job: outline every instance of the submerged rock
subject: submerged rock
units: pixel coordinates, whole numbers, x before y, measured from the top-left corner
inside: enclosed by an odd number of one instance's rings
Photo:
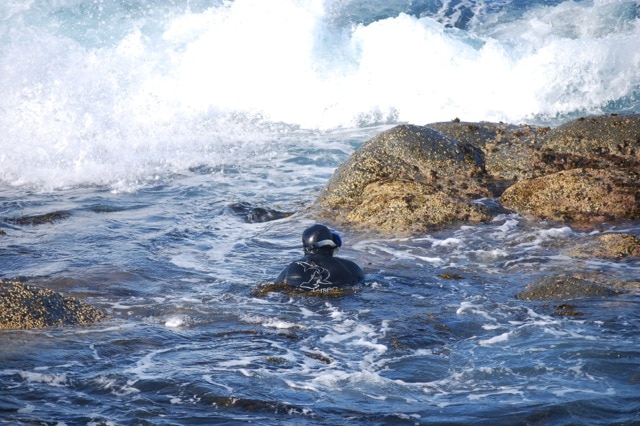
[[[546,277],[535,283],[527,285],[527,287],[516,295],[517,299],[530,300],[572,299],[581,298],[611,296],[618,294],[617,291],[584,279],[573,277],[564,277],[552,276]]]
[[[637,170],[591,169],[582,168],[564,171],[514,184],[503,193],[500,201],[503,206],[519,213],[536,215],[541,218],[560,221],[580,227],[589,227],[604,222],[640,219],[640,177]]]
[[[317,200],[315,206],[326,219],[359,228],[397,234],[405,234],[423,231],[433,226],[463,221],[488,221],[492,215],[482,206],[471,202],[475,199],[492,196],[484,167],[484,156],[481,150],[472,144],[456,141],[428,127],[408,125],[400,125],[381,133],[367,142],[346,161],[340,165]]]
[[[32,215],[24,216],[13,218],[8,218],[7,221],[22,226],[29,225],[33,226],[56,222],[57,221],[69,218],[72,214],[68,211],[57,211],[53,212],[39,215]]]
[[[72,297],[68,297],[51,290],[38,288],[14,281],[0,281],[0,329],[27,329],[91,324],[100,321],[106,317],[104,311],[89,305]]]
[[[285,212],[263,207],[257,207],[249,203],[243,202],[236,203],[228,204],[227,208],[233,215],[248,223],[259,223],[276,220],[288,217],[293,214],[290,212]]]

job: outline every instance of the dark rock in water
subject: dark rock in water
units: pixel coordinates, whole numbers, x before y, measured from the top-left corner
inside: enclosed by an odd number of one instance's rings
[[[217,396],[207,393],[200,398],[203,402],[211,405],[217,408],[236,409],[242,410],[242,412],[288,413],[298,411],[302,412],[302,408],[293,406],[286,403],[275,401],[270,401],[254,399],[250,399],[233,396]]]
[[[567,255],[578,258],[594,258],[619,259],[629,257],[640,257],[640,238],[634,236],[629,234],[619,233],[607,233],[588,237],[580,244],[567,252]]]
[[[27,329],[91,324],[100,321],[106,317],[104,311],[88,305],[72,297],[67,297],[51,290],[38,288],[13,281],[0,281],[0,329]]]
[[[434,226],[464,221],[478,222],[490,220],[491,215],[484,206],[472,203],[475,199],[492,196],[489,178],[484,169],[484,155],[481,150],[472,144],[456,141],[429,127],[401,125],[381,133],[361,146],[349,159],[340,165],[313,206],[319,214],[326,221],[347,224],[353,227],[399,235],[422,232]]]
[[[601,297],[606,297],[618,294],[618,292],[609,288],[603,286],[584,279],[573,277],[561,277],[554,276],[550,277],[546,277],[535,283],[529,285],[515,296],[519,299],[528,300],[574,299],[578,298]]]
[[[33,225],[31,226],[39,225],[47,223],[53,223],[53,222],[69,218],[72,214],[68,211],[57,211],[40,215],[36,215],[24,216],[16,218],[10,218],[6,219],[7,221],[21,226],[28,225]]]
[[[640,220],[640,171],[607,169],[573,169],[514,184],[504,192],[501,198],[501,205],[522,214],[530,214],[546,219],[561,221],[580,227],[590,227],[603,222],[613,222],[623,220]]]
[[[631,114],[629,115],[608,115],[579,118],[549,131],[542,147],[547,162],[559,164],[566,169],[581,167],[606,168],[610,167],[640,169],[640,114]]]
[[[586,315],[579,311],[577,311],[575,306],[570,304],[560,304],[555,306],[552,316],[567,317],[578,317]]]
[[[290,212],[286,212],[260,207],[255,207],[249,203],[243,202],[238,203],[233,203],[227,206],[227,208],[232,214],[248,223],[259,223],[276,220],[288,217],[293,214]]]

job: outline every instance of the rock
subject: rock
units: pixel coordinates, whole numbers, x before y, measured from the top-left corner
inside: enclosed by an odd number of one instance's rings
[[[510,133],[514,133],[515,129],[519,129],[520,127],[502,123],[480,122],[462,122],[458,119],[448,122],[441,122],[428,124],[427,127],[434,129],[450,138],[454,140],[471,144],[484,150],[487,146],[493,142],[498,141],[503,139],[502,135]]]
[[[530,300],[574,299],[578,298],[599,297],[606,297],[618,294],[617,291],[581,278],[552,276],[543,278],[536,283],[527,285],[525,289],[516,295],[517,299]]]
[[[27,329],[91,324],[100,321],[106,317],[104,311],[88,305],[72,297],[67,297],[48,289],[41,289],[18,282],[12,281],[0,281],[0,329]]]
[[[490,220],[502,207],[518,213],[561,222],[580,228],[591,228],[601,223],[637,220],[640,216],[640,114],[600,116],[575,120],[557,128],[482,122],[478,123],[460,122],[433,123],[426,126],[402,125],[385,131],[368,141],[338,168],[312,207],[321,220],[343,226],[396,236],[419,233],[459,222],[480,222]],[[494,206],[497,197],[501,197],[499,206]]]
[[[268,208],[258,207],[252,205],[252,204],[244,202],[240,202],[238,203],[233,203],[228,205],[227,208],[233,215],[248,223],[259,223],[276,220],[288,217],[293,214],[290,212],[284,212]]]
[[[34,226],[57,221],[69,218],[72,214],[68,211],[57,211],[53,212],[39,215],[32,215],[19,217],[15,218],[11,218],[7,219],[7,221],[21,226],[30,225]]]
[[[562,170],[558,166],[546,164],[541,157],[540,147],[550,129],[546,127],[536,127],[528,125],[517,126],[500,123],[493,123],[483,122],[477,123],[453,121],[455,122],[437,123],[430,124],[427,126],[435,129],[449,137],[459,141],[473,144],[482,149],[485,155],[485,168],[495,181],[496,196],[499,196],[504,189],[515,182],[537,177]]]
[[[640,218],[640,178],[638,170],[590,169],[582,168],[564,171],[517,183],[505,190],[500,201],[503,206],[521,214],[530,214],[545,219],[562,221],[580,227],[590,227],[603,222],[614,222],[624,220],[636,220]]]
[[[346,219],[351,223],[365,224],[368,229],[374,229],[388,233],[411,234],[421,232],[434,225],[448,224],[461,221],[468,222],[480,222],[490,220],[491,216],[485,208],[447,195],[441,192],[430,194],[426,193],[423,187],[412,182],[400,182],[396,181],[391,183],[379,182],[367,185],[363,191],[360,203],[352,208],[346,215]]]
[[[575,305],[567,304],[560,304],[555,306],[553,311],[551,314],[552,316],[565,317],[580,317],[585,315],[585,314],[577,310]]]
[[[484,169],[484,155],[479,148],[469,143],[456,141],[429,127],[406,125],[400,125],[381,133],[367,142],[338,168],[316,201],[314,207],[325,220],[361,228],[399,235],[420,232],[437,225],[449,224],[460,221],[471,221],[476,222],[489,220],[492,216],[485,207],[471,202],[475,199],[492,196],[489,178]]]
[[[594,258],[617,259],[629,257],[640,257],[640,238],[634,236],[629,234],[619,233],[606,233],[587,238],[587,241],[569,250],[567,254],[572,257],[588,259],[589,258]]]
[[[640,169],[640,114],[630,114],[628,115],[608,115],[580,118],[567,123],[549,131],[542,146],[544,160],[548,163],[554,163],[566,169],[582,167],[601,168],[623,168]]]

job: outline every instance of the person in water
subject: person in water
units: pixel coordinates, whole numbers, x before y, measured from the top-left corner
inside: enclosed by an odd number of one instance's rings
[[[342,287],[353,286],[364,280],[364,274],[360,267],[352,261],[333,256],[343,244],[339,234],[331,231],[324,225],[316,224],[306,229],[302,234],[302,240],[305,257],[292,263],[282,271],[276,280],[277,284],[283,283],[306,290],[315,291],[329,291]]]

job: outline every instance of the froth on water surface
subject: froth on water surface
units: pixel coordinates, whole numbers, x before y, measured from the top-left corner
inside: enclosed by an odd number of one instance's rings
[[[254,291],[300,253],[298,222],[290,218],[260,223],[243,221],[213,201],[222,194],[183,194],[184,184],[177,182],[147,200],[144,191],[135,197],[137,208],[83,212],[48,226],[47,240],[37,243],[55,267],[48,277],[37,279],[61,291],[78,293],[107,309],[110,319],[91,327],[24,332],[4,331],[1,336],[13,342],[1,351],[0,384],[11,391],[2,401],[2,411],[20,424],[47,417],[64,423],[88,422],[194,424],[211,418],[227,422],[280,422],[330,424],[347,420],[356,424],[395,422],[420,423],[454,419],[481,423],[494,419],[520,422],[541,417],[560,423],[607,415],[625,422],[634,418],[628,409],[639,406],[635,390],[638,378],[628,371],[637,364],[637,296],[631,292],[613,297],[569,301],[582,315],[556,315],[557,302],[520,301],[514,294],[543,270],[597,269],[558,254],[563,246],[582,236],[571,228],[535,225],[515,216],[502,216],[489,224],[457,228],[412,238],[385,240],[347,233],[342,254],[359,262],[368,274],[366,283],[355,292],[337,297],[308,297],[303,294]],[[619,278],[638,276],[638,262],[600,261],[597,270],[613,270]],[[3,255],[14,274],[24,270],[13,257],[38,264],[40,258],[7,246]],[[14,244],[27,246],[34,228],[29,228]],[[74,243],[67,245],[63,230],[74,233]],[[74,202],[95,204],[95,194]],[[121,208],[130,195],[118,196]],[[90,404],[92,411],[78,408]]]

